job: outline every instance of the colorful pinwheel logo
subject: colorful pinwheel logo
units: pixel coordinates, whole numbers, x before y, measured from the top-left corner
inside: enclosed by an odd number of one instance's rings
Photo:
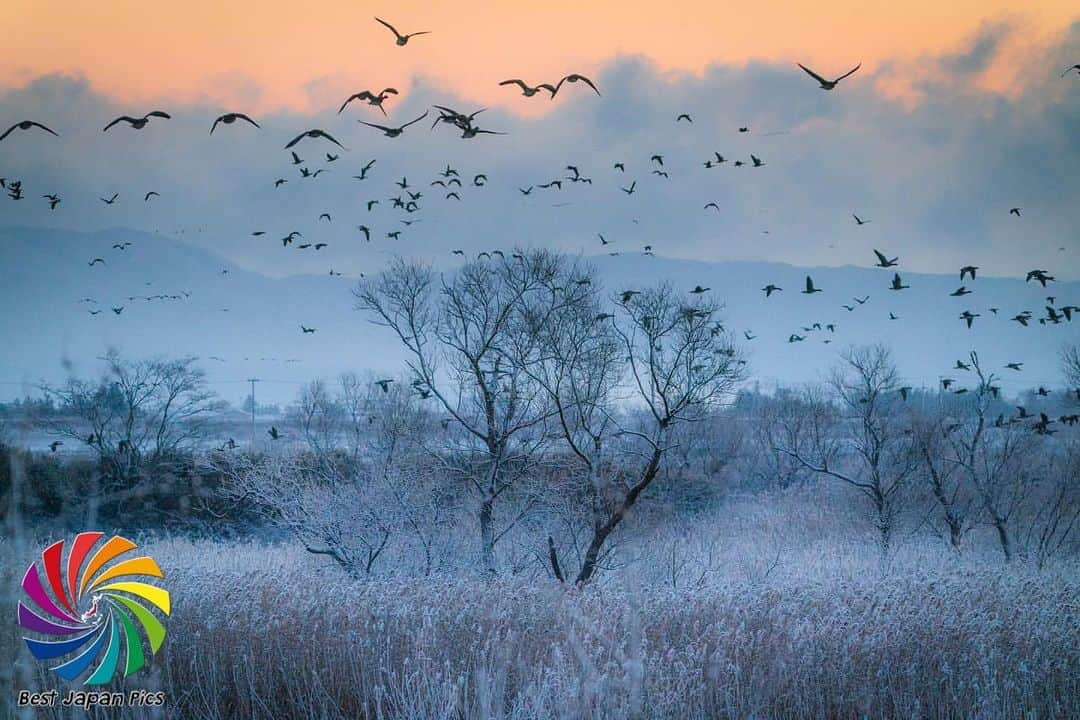
[[[170,612],[170,594],[161,587],[130,578],[137,577],[164,578],[163,573],[155,561],[148,555],[111,562],[137,548],[136,544],[120,536],[111,537],[90,554],[104,533],[84,532],[74,537],[64,563],[64,541],[55,542],[42,552],[41,563],[48,591],[36,563],[29,566],[21,583],[30,603],[19,602],[18,619],[21,627],[35,635],[62,638],[53,640],[23,637],[35,659],[60,661],[50,669],[70,682],[86,672],[85,686],[108,683],[121,669],[125,677],[142,668],[146,661],[143,633],[151,655],[160,649],[166,634],[163,624],[147,604],[154,606],[166,617]]]

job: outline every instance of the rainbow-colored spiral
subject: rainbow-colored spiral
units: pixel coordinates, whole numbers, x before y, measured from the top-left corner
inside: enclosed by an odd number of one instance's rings
[[[30,604],[19,601],[18,618],[21,627],[35,635],[59,637],[63,639],[48,640],[23,637],[30,651],[37,660],[63,660],[50,669],[71,682],[86,672],[85,686],[108,683],[121,669],[125,677],[145,666],[146,656],[138,626],[145,634],[151,656],[160,649],[166,634],[162,622],[146,603],[155,607],[165,616],[170,615],[170,594],[159,586],[130,579],[137,576],[160,578],[165,577],[156,562],[149,556],[136,557],[109,564],[120,556],[137,548],[135,543],[120,536],[112,536],[91,553],[104,534],[96,531],[77,534],[72,542],[64,563],[64,541],[55,542],[42,552],[40,565],[47,583],[47,588],[36,563],[29,566],[21,583]],[[121,667],[122,647],[124,660]]]

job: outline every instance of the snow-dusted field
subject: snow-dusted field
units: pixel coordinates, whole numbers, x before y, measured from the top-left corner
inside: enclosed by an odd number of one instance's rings
[[[913,537],[899,544],[889,568],[880,569],[875,551],[858,534],[836,528],[826,507],[790,518],[791,506],[764,499],[738,499],[692,538],[666,531],[625,552],[633,561],[582,591],[539,577],[508,575],[493,581],[456,573],[426,578],[377,576],[368,582],[354,581],[325,559],[307,554],[296,546],[159,538],[143,546],[164,567],[174,602],[159,670],[134,676],[129,686],[164,689],[169,701],[163,718],[802,718],[1066,718],[1080,705],[1080,577],[1074,565],[1060,563],[1040,571],[1019,562],[1005,567],[977,537],[964,557],[949,557],[933,539]],[[48,678],[19,645],[13,622],[3,637],[15,656],[15,684],[47,684]]]

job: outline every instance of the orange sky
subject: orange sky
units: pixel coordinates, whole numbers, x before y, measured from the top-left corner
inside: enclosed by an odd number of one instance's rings
[[[548,2],[487,1],[447,2],[332,0],[246,3],[211,0],[160,2],[145,0],[72,0],[68,2],[0,2],[0,27],[4,28],[4,51],[0,66],[0,86],[18,86],[39,74],[59,71],[85,74],[96,89],[130,102],[159,100],[173,103],[209,99],[227,106],[262,112],[272,108],[319,109],[340,100],[343,92],[392,84],[405,89],[414,74],[428,75],[478,103],[521,102],[511,89],[495,87],[495,82],[515,75],[536,83],[571,71],[592,72],[618,54],[644,54],[668,70],[699,71],[712,62],[739,64],[754,59],[812,64],[824,74],[839,74],[861,59],[867,76],[889,59],[914,66],[924,57],[964,49],[985,22],[1011,21],[1021,32],[983,82],[1004,88],[1009,85],[1011,61],[1020,54],[1053,42],[1080,14],[1075,0],[1008,1],[998,0],[907,0],[901,3],[806,0],[731,3],[701,2],[552,1]],[[404,31],[433,30],[402,48],[395,47],[391,34],[371,19],[377,13]],[[879,86],[903,93],[903,85],[895,78],[878,77]]]

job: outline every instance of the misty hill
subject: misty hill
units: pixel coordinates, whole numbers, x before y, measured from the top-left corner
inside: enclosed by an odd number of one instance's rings
[[[200,355],[218,393],[235,402],[247,394],[246,377],[261,377],[260,401],[288,402],[301,383],[316,377],[330,378],[347,369],[395,373],[401,369],[402,353],[394,338],[353,309],[354,276],[302,275],[274,278],[244,270],[212,252],[172,238],[125,229],[89,233],[5,227],[0,230],[0,336],[0,400],[29,392],[38,380],[58,381],[70,370],[79,375],[97,374],[96,358],[112,345],[131,355]],[[688,290],[700,283],[726,302],[725,325],[740,336],[747,330],[756,338],[742,342],[750,352],[751,377],[767,389],[775,385],[819,379],[845,344],[883,341],[892,346],[905,381],[914,386],[934,386],[942,375],[964,379],[963,372],[950,369],[972,350],[979,351],[985,367],[997,370],[1007,393],[1017,393],[1039,385],[1060,386],[1058,354],[1061,344],[1079,338],[1075,324],[1039,324],[1048,295],[1057,296],[1057,305],[1080,304],[1080,283],[1051,283],[1046,289],[1018,278],[980,278],[965,283],[974,293],[961,299],[947,296],[960,285],[958,275],[909,274],[898,268],[910,290],[888,291],[892,270],[848,266],[806,269],[778,263],[748,262],[709,263],[625,253],[592,257],[610,293],[663,279]],[[1008,318],[1029,309],[1036,317],[1026,329]],[[809,296],[800,294],[807,273],[824,292]],[[964,309],[981,314],[970,331],[958,316]],[[785,289],[766,300],[760,288],[769,282]],[[1003,369],[1005,362],[1024,362],[1022,373]],[[182,296],[178,300],[141,299],[160,294]],[[301,334],[300,325],[317,328],[314,334]],[[804,342],[788,343],[791,334],[805,336]],[[852,298],[871,296],[863,306]],[[820,322],[823,330],[802,330]],[[111,246],[131,242],[123,251]],[[99,256],[106,263],[89,266]],[[446,270],[453,268],[447,251]]]

